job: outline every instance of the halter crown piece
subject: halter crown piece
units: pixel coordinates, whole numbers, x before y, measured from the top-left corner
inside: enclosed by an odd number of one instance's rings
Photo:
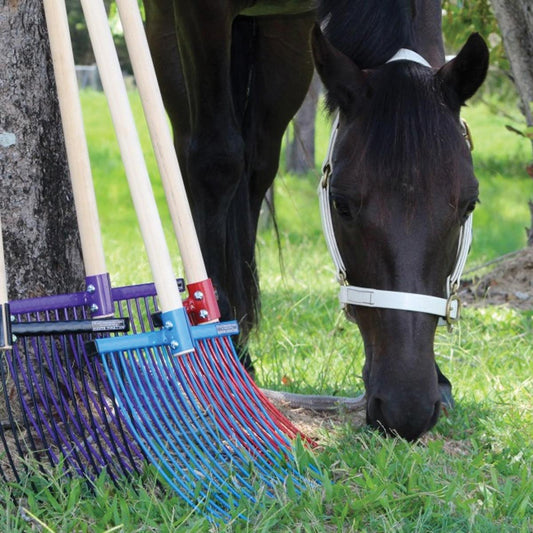
[[[337,136],[339,120],[338,115],[334,122],[327,153],[323,166],[323,173],[318,190],[319,201],[323,231],[329,251],[335,265],[337,280],[340,284],[339,300],[343,307],[351,305],[411,311],[432,314],[439,317],[438,325],[447,325],[450,332],[454,323],[459,319],[461,304],[457,294],[462,273],[464,269],[472,240],[472,215],[469,216],[460,230],[455,266],[446,281],[446,298],[407,292],[381,290],[349,285],[346,276],[346,269],[336,241],[332,221],[329,195],[330,191],[330,179],[332,172],[332,156]],[[400,49],[387,63],[398,61],[410,61],[431,68],[430,64],[419,54],[409,49]],[[464,136],[469,148],[473,148],[469,131],[466,122],[462,120],[461,124]]]
[[[428,61],[424,59],[421,55],[414,51],[409,49],[402,48],[393,56],[385,63],[389,63],[399,61],[409,61],[414,62],[427,67],[432,68]]]

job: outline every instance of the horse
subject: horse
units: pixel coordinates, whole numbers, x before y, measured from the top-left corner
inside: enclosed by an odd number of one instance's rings
[[[257,322],[260,308],[255,251],[257,224],[262,201],[277,172],[283,132],[306,95],[314,65],[326,89],[327,108],[337,118],[327,166],[327,184],[322,189],[334,247],[343,267],[341,278],[346,313],[359,327],[365,346],[364,378],[368,424],[413,441],[435,425],[444,400],[451,401],[451,384],[436,365],[433,343],[439,314],[452,321],[459,312],[455,292],[446,286],[460,249],[465,247],[465,226],[478,199],[478,187],[459,109],[480,88],[488,69],[488,50],[481,36],[472,35],[454,60],[445,63],[439,0],[316,0],[145,0],[146,30],[165,104],[174,131],[175,143],[209,276],[214,280],[223,317],[239,319],[244,362],[251,365],[246,349],[247,335]],[[422,301],[440,307],[438,312],[419,305]],[[411,303],[378,303],[387,298]]]

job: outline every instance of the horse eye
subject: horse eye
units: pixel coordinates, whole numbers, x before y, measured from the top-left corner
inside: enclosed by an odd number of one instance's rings
[[[474,200],[470,201],[467,205],[463,218],[463,223],[465,222],[469,215],[471,215],[475,209],[477,204],[480,203],[479,199],[477,198]]]
[[[466,210],[466,214],[469,215],[475,210],[477,204],[480,203],[479,199],[476,198],[475,200],[471,201],[468,205]]]
[[[339,216],[347,220],[352,220],[352,215],[349,204],[347,200],[341,197],[335,196],[332,195],[331,199],[333,207]]]

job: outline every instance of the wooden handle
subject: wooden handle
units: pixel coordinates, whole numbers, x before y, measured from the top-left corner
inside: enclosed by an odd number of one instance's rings
[[[0,221],[0,306],[8,302],[7,287],[7,281],[5,261],[4,255],[3,240],[1,224],[1,219]]]
[[[195,283],[207,279],[207,275],[183,181],[167,118],[138,5],[137,0],[116,0],[130,58],[141,99],[155,154],[184,267],[187,284]]]
[[[86,276],[91,276],[106,273],[106,267],[90,163],[76,76],[66,8],[64,0],[44,0],[44,5],[60,108],[62,123],[74,197]]]
[[[97,64],[109,107],[133,201],[151,268],[162,311],[171,311],[182,307],[162,226],[130,106],[120,66],[110,30],[104,5],[102,0],[82,0],[81,2]]]
[[[1,220],[0,221],[0,351],[2,351],[11,349],[10,315],[7,292],[7,280],[4,253]]]

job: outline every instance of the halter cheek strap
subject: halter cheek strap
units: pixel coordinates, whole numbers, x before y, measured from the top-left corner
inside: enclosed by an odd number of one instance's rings
[[[330,195],[330,179],[332,172],[332,155],[337,138],[339,119],[338,115],[334,122],[327,153],[323,168],[323,174],[318,190],[320,210],[323,230],[328,248],[336,269],[336,276],[340,285],[339,300],[343,306],[349,305],[393,309],[426,313],[435,315],[439,317],[438,325],[446,325],[450,328],[460,317],[460,301],[457,295],[460,281],[472,240],[472,215],[469,216],[460,230],[457,255],[452,273],[446,279],[446,298],[396,291],[389,291],[349,285],[347,281],[346,269],[335,238],[331,214]],[[410,60],[426,66],[431,66],[415,52],[402,48],[390,61]],[[470,136],[466,123],[462,121],[463,133],[468,146],[472,147]]]

